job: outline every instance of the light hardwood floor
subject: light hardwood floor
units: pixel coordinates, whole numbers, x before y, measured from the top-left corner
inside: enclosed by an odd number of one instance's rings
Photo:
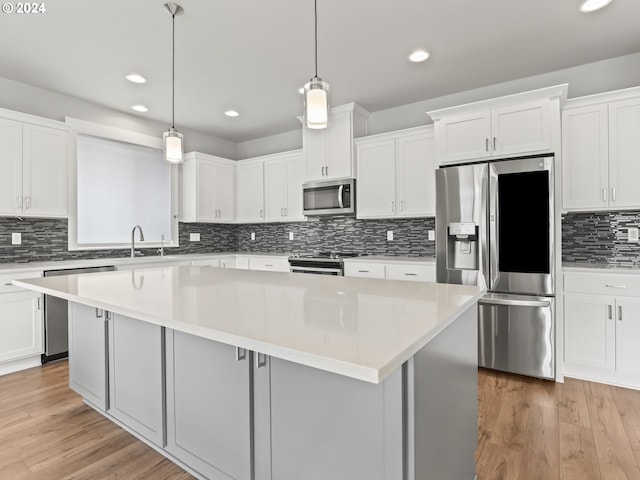
[[[546,479],[581,480],[640,480],[640,392],[570,379],[564,385],[481,369],[479,373],[479,422],[477,460],[479,480],[541,480]],[[23,480],[93,480],[110,479],[133,480],[185,480],[194,478],[82,403],[80,397],[68,389],[67,363],[63,362],[0,377],[0,479]]]

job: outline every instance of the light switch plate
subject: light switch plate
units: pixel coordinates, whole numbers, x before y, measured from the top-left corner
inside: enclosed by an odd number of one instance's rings
[[[289,232],[289,240],[294,240],[294,234],[293,232]]]
[[[393,241],[394,237],[393,232],[393,230],[388,230],[387,233],[387,241]]]
[[[21,233],[12,233],[12,245],[21,245],[22,241],[21,240]]]
[[[632,242],[637,243],[639,242],[639,229],[637,228],[628,228],[628,242]]]
[[[190,233],[190,241],[200,241],[200,233]]]
[[[250,237],[251,240],[254,241],[256,241],[254,240],[256,239],[255,232],[251,232]]]
[[[435,241],[435,230],[428,230],[428,240],[431,241]]]

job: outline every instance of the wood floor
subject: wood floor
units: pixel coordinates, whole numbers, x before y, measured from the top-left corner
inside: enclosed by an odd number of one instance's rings
[[[640,480],[640,392],[569,379],[563,385],[481,369],[479,375],[479,421],[477,463],[479,480],[537,480],[550,479],[583,480]],[[43,367],[0,377],[0,479],[21,480],[94,480],[109,479],[132,480],[185,480],[194,478],[82,403],[80,397],[68,389],[67,362],[60,362]]]

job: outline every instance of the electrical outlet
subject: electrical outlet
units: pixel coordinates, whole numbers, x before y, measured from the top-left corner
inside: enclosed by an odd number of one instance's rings
[[[428,240],[431,241],[435,241],[435,230],[428,230]]]
[[[200,241],[200,233],[190,233],[190,241],[195,242]]]
[[[20,245],[22,244],[21,237],[21,233],[12,233],[12,245]]]
[[[294,234],[293,232],[289,232],[289,240],[292,240],[290,241],[294,240]]]
[[[251,240],[254,241],[256,241],[254,240],[256,239],[255,232],[251,232],[250,237]]]
[[[388,230],[387,233],[387,241],[393,241],[394,237],[393,232],[393,230]]]
[[[628,237],[627,241],[629,242],[638,243],[639,241],[639,229],[637,228],[628,228]]]

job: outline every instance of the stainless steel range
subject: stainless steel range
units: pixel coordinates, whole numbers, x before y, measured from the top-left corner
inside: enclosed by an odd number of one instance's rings
[[[349,252],[316,252],[308,254],[294,254],[289,257],[290,271],[293,272],[324,275],[343,276],[344,270],[343,259],[346,258],[359,256],[362,254]]]

